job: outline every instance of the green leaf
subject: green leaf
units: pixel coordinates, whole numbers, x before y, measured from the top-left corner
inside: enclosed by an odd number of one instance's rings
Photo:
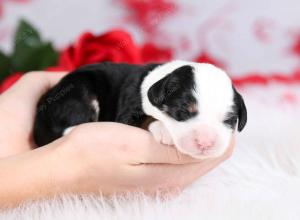
[[[39,60],[37,67],[38,70],[42,70],[50,66],[52,66],[56,64],[58,59],[58,52],[55,51],[51,43],[47,43],[40,47],[39,50],[39,57],[37,57],[37,60]]]
[[[15,71],[20,71],[25,72],[35,70],[42,70],[46,68],[47,67],[55,65],[57,61],[58,57],[58,55],[56,51],[55,51],[50,43],[48,43],[43,45],[32,47],[34,46],[24,45],[20,46],[15,50],[11,61]]]
[[[14,40],[14,48],[15,50],[18,46],[22,46],[23,44],[35,46],[42,44],[40,36],[37,30],[30,25],[29,23],[24,20],[21,20],[17,28],[17,29]]]
[[[0,51],[0,81],[2,81],[5,77],[9,75],[11,71],[10,70],[10,61],[9,56],[8,58],[5,54]]]
[[[19,71],[24,72],[35,70],[42,70],[48,67],[56,64],[58,58],[58,54],[53,48],[51,43],[42,41],[39,34],[37,30],[33,28],[30,24],[22,20],[19,25],[15,37],[15,42],[14,49],[13,53],[11,57],[11,63],[15,71]]]

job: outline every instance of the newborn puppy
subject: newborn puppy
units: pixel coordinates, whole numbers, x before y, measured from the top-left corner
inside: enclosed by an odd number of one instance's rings
[[[181,152],[200,159],[220,156],[225,151],[229,144],[231,136],[235,129],[241,132],[247,121],[247,111],[242,97],[233,86],[230,79],[224,71],[210,64],[181,61],[174,61],[162,64],[135,65],[117,64],[107,62],[85,66],[64,77],[55,87],[42,96],[38,104],[34,127],[34,140],[38,146],[44,145],[66,134],[76,125],[89,122],[104,121],[112,121],[140,127],[151,117],[155,119],[148,128],[158,142],[170,145],[175,145]]]

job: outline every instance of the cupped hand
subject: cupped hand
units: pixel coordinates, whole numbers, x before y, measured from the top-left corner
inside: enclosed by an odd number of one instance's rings
[[[134,127],[122,124],[105,122],[106,123],[89,123],[78,126],[67,136],[63,138],[64,142],[63,147],[58,149],[63,158],[64,164],[69,164],[69,173],[73,180],[76,179],[76,184],[67,185],[70,192],[85,193],[96,192],[101,189],[101,194],[108,195],[130,191],[141,191],[152,194],[158,191],[163,192],[171,192],[181,190],[228,158],[232,152],[234,144],[234,135],[232,138],[229,148],[221,157],[203,160],[194,159],[177,151],[175,147],[160,144],[156,142],[150,132]],[[63,172],[61,179],[66,180]]]
[[[32,173],[33,180],[23,179],[19,181],[33,181],[36,186],[32,187],[32,193],[26,192],[26,197],[36,198],[61,193],[94,193],[99,191],[105,195],[124,192],[141,190],[147,193],[151,194],[159,190],[167,191],[175,189],[180,191],[196,179],[202,176],[226,159],[231,155],[234,144],[234,135],[227,151],[221,157],[199,161],[178,152],[175,147],[163,145],[156,142],[150,133],[139,128],[116,123],[89,123],[77,126],[71,133],[37,150],[32,140],[32,129],[37,103],[41,95],[59,81],[67,73],[56,73],[34,72],[26,75],[11,88],[0,96],[0,149],[0,158],[18,154],[22,156],[16,156],[16,161],[12,163],[14,167],[19,164],[26,164],[32,168],[31,161],[36,170],[35,175]],[[15,168],[21,172],[28,172],[25,165],[21,165],[22,169]],[[23,201],[17,193],[14,201]],[[38,195],[36,195],[36,188],[42,188]],[[44,166],[37,166],[40,162]]]

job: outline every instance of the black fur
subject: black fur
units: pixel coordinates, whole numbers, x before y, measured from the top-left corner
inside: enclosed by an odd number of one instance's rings
[[[245,126],[247,122],[247,110],[244,101],[242,97],[236,90],[233,86],[232,87],[234,94],[234,105],[232,108],[232,112],[228,113],[228,114],[225,121],[224,122],[226,125],[232,129],[234,129],[238,120],[238,130],[239,132],[242,131]]]
[[[179,121],[185,121],[197,115],[197,111],[192,112],[187,109],[197,102],[193,95],[192,91],[195,87],[193,68],[187,65],[179,68],[175,70],[171,73],[157,82],[149,89],[148,93],[148,97],[151,104],[155,106],[173,118]]]
[[[241,95],[237,92],[235,88],[233,86],[234,94],[234,102],[237,110],[238,120],[238,131],[242,131],[245,126],[247,122],[247,110],[243,99]]]
[[[38,107],[33,132],[35,142],[39,146],[45,145],[62,136],[65,129],[69,127],[84,123],[98,121],[112,121],[119,122],[135,126],[139,126],[142,122],[145,116],[141,106],[140,87],[141,82],[148,72],[160,64],[137,65],[117,64],[106,62],[105,63],[95,64],[86,66],[77,70],[63,78],[59,83],[44,95],[43,95],[38,103]],[[91,103],[95,98],[100,104],[100,113],[98,117]]]

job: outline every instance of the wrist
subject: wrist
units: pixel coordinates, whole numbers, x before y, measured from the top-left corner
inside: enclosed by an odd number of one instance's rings
[[[63,193],[67,193],[73,179],[72,175],[68,175],[69,166],[63,159],[60,148],[63,143],[60,139],[58,141],[43,147],[18,155],[0,160],[0,170],[1,168],[0,177],[1,181],[0,194],[0,207],[9,206],[14,206],[26,201],[37,200],[43,198],[49,198]]]

